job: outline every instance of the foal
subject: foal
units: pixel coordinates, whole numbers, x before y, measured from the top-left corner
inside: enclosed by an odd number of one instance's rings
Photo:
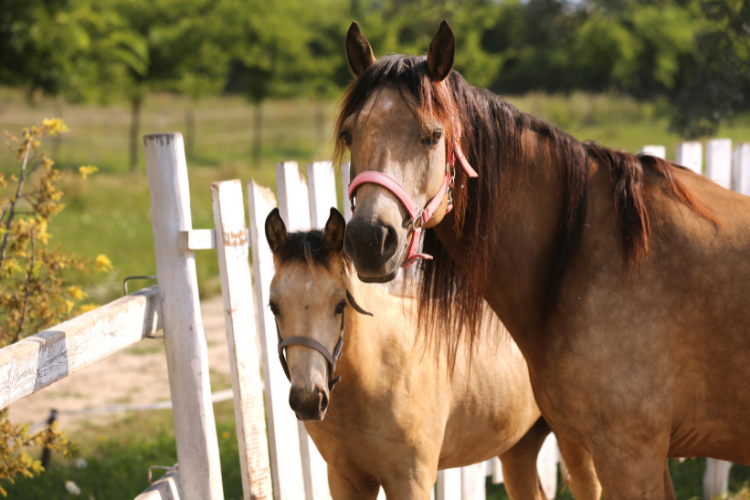
[[[330,489],[333,499],[375,499],[381,484],[389,499],[428,499],[439,469],[469,465],[497,456],[501,457],[506,488],[512,499],[544,500],[536,470],[536,457],[549,429],[536,405],[524,359],[512,340],[489,342],[490,334],[477,339],[469,370],[468,352],[460,348],[452,374],[445,357],[431,358],[414,347],[417,331],[416,300],[393,296],[380,287],[364,284],[353,277],[349,260],[343,252],[344,218],[333,208],[324,231],[288,233],[276,208],[265,221],[266,237],[273,253],[276,272],[271,284],[269,305],[277,322],[282,362],[291,381],[290,404],[327,462]],[[601,491],[588,457],[564,455],[572,486],[579,499],[598,500]],[[336,385],[336,396],[331,399],[331,388]]]

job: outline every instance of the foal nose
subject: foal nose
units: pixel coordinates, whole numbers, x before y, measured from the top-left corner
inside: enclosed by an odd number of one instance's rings
[[[370,270],[379,272],[384,264],[388,262],[396,253],[399,247],[398,233],[393,226],[379,222],[373,223],[362,221],[352,220],[347,225],[344,245],[346,253],[353,259],[358,272]]]
[[[327,391],[315,385],[310,389],[297,386],[292,386],[290,393],[289,400],[290,406],[300,420],[313,420],[320,421],[324,418],[329,402],[329,396]]]

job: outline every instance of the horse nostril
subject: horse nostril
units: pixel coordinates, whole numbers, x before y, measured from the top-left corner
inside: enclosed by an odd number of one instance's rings
[[[390,259],[396,252],[398,248],[398,236],[395,229],[389,225],[387,226],[381,226],[382,230],[384,234],[382,240],[381,250],[381,254],[384,259]]]
[[[347,227],[345,237],[344,248],[346,253],[355,259],[358,257],[366,261],[375,262],[382,262],[387,261],[397,253],[399,244],[398,234],[395,228],[392,226],[380,223],[373,224],[355,221],[350,223]]]
[[[319,406],[318,408],[320,413],[322,413],[326,411],[329,403],[329,399],[328,394],[324,391],[319,391]]]

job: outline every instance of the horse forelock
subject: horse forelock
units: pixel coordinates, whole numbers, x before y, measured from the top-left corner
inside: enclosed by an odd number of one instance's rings
[[[340,136],[346,118],[359,113],[372,92],[379,91],[387,84],[395,84],[401,93],[407,89],[416,99],[420,109],[414,109],[407,98],[402,99],[419,117],[434,116],[452,133],[454,123],[459,122],[463,131],[461,144],[468,161],[478,172],[478,178],[469,180],[461,169],[457,169],[454,190],[454,213],[456,229],[465,249],[461,272],[431,229],[426,230],[424,250],[435,258],[421,261],[422,280],[420,284],[419,319],[424,332],[459,332],[468,325],[471,340],[478,333],[483,314],[481,287],[492,265],[495,236],[513,205],[526,165],[534,157],[546,157],[559,171],[561,202],[554,254],[545,295],[545,317],[554,309],[566,270],[580,240],[587,213],[590,165],[592,160],[611,171],[614,185],[614,202],[622,237],[626,266],[633,266],[648,253],[653,226],[643,166],[652,166],[661,173],[670,194],[702,215],[707,216],[690,193],[674,176],[670,163],[613,150],[591,143],[584,143],[544,121],[526,113],[488,91],[470,86],[458,72],[454,71],[440,84],[431,80],[424,57],[393,55],[378,60],[350,84],[339,104],[335,130],[336,146],[334,160],[340,165],[347,148]],[[458,347],[458,338],[448,339],[437,336],[433,340],[438,343],[446,342],[452,358]]]
[[[325,239],[323,231],[317,230],[311,230],[309,231],[299,231],[289,233],[283,246],[277,253],[280,265],[291,263],[304,263],[313,271],[318,265],[335,272],[330,266],[331,262],[337,257],[342,258],[344,266],[349,267],[351,261],[349,257],[339,249],[328,248],[325,244]]]

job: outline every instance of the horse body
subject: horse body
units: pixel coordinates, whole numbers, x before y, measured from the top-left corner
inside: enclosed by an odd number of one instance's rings
[[[458,351],[453,374],[445,356],[436,356],[436,351],[416,347],[416,299],[394,296],[381,287],[366,285],[350,276],[341,249],[324,264],[306,259],[303,253],[292,259],[276,242],[287,237],[272,212],[266,230],[274,253],[276,272],[271,285],[271,301],[282,338],[305,334],[331,348],[338,337],[336,318],[326,319],[344,290],[348,290],[359,308],[375,313],[371,318],[347,307],[344,319],[344,346],[334,374],[343,378],[322,410],[320,406],[321,390],[325,392],[326,366],[319,352],[302,346],[290,346],[286,353],[292,387],[289,400],[327,463],[333,499],[374,499],[381,484],[389,498],[429,499],[438,469],[463,466],[501,456],[508,493],[515,499],[544,499],[536,472],[536,456],[549,430],[534,400],[525,360],[511,339],[485,335],[478,339],[470,368],[466,346]],[[574,453],[569,456],[573,486],[582,498],[595,499],[600,491],[590,462],[580,461]],[[337,212],[329,220],[325,233],[333,232],[330,225],[340,221],[342,239],[344,220]],[[316,239],[314,233],[292,233],[288,239]],[[318,396],[310,398],[297,395],[301,392]],[[501,324],[488,321],[497,331]],[[316,253],[314,242],[308,254]]]
[[[750,199],[724,189],[687,170],[650,157],[639,157],[582,143],[468,85],[450,72],[455,41],[444,23],[424,59],[395,59],[364,65],[352,90],[345,105],[361,110],[340,118],[338,126],[351,153],[353,175],[372,169],[396,179],[418,205],[424,206],[443,176],[451,122],[463,120],[470,160],[495,155],[494,162],[472,165],[479,170],[479,189],[465,187],[474,181],[457,172],[454,193],[458,210],[430,221],[439,242],[434,263],[425,264],[429,287],[441,278],[436,266],[454,265],[473,280],[465,293],[480,292],[507,328],[526,359],[537,403],[564,448],[566,439],[590,452],[607,498],[674,498],[666,461],[667,456],[708,456],[750,465],[749,394],[745,389],[750,376],[750,309],[746,305],[750,290]],[[347,251],[366,279],[375,281],[391,276],[410,235],[407,213],[399,200],[383,187],[369,183],[357,189],[357,210],[347,229]],[[445,129],[444,138],[416,147],[425,131]],[[434,287],[427,290],[452,306],[461,297]],[[481,191],[481,182],[507,183],[505,191]],[[496,193],[510,193],[513,201],[500,208]],[[456,116],[457,99],[465,99],[467,116]],[[360,59],[356,45],[347,44],[348,59]],[[375,250],[362,243],[388,235]],[[497,127],[496,132],[472,122],[483,118]],[[502,144],[486,134],[502,132],[508,140]],[[372,81],[378,90],[366,93],[362,82]],[[443,88],[456,107],[439,100]],[[348,35],[367,45],[357,28]],[[422,93],[427,105],[409,88],[410,82]],[[484,207],[467,198],[472,195],[482,197]],[[489,250],[485,255],[472,247],[485,244]]]

